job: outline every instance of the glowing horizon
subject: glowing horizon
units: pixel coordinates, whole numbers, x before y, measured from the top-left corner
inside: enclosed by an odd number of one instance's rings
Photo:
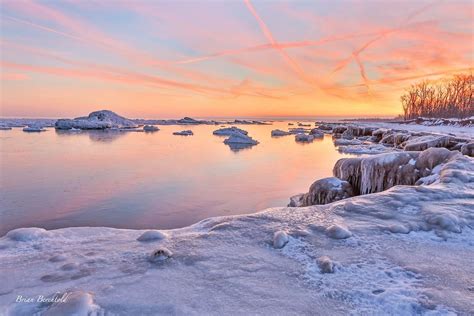
[[[90,1],[66,0],[62,1],[4,0],[1,4],[1,117],[76,117],[100,109],[109,109],[123,115],[136,118],[207,117],[386,117],[401,114],[400,95],[410,84],[423,79],[435,79],[460,72],[472,71],[474,62],[473,30],[474,26],[474,7],[470,1],[444,2],[440,1],[318,2],[299,1],[285,2],[268,2],[245,0],[226,2]]]

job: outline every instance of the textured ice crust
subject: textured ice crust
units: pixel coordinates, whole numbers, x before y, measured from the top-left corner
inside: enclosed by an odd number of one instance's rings
[[[34,228],[15,230],[0,238],[0,315],[57,315],[62,313],[84,315],[149,315],[166,314],[189,315],[216,314],[259,314],[311,315],[318,314],[395,315],[470,314],[474,309],[472,276],[474,267],[474,159],[459,154],[441,166],[437,183],[421,186],[395,186],[383,192],[350,198],[325,205],[295,208],[271,208],[256,214],[211,218],[189,227],[162,232],[156,230],[142,231],[105,228],[67,228],[50,231]],[[17,295],[32,297],[72,292],[74,299],[67,304],[14,303]],[[414,162],[406,156],[408,166],[419,163],[420,157]]]

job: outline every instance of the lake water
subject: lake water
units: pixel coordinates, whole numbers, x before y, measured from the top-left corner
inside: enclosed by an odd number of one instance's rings
[[[104,226],[122,228],[151,228],[164,229],[182,227],[212,216],[248,213],[271,207],[288,205],[290,196],[307,191],[312,182],[322,177],[331,176],[334,163],[344,155],[337,152],[329,136],[308,144],[296,143],[293,136],[272,138],[270,133],[273,128],[288,129],[287,122],[278,122],[271,125],[252,125],[240,126],[261,144],[238,151],[233,151],[223,143],[224,138],[211,134],[219,126],[159,126],[161,130],[154,133],[86,131],[80,132],[57,132],[53,129],[40,133],[25,133],[19,128],[8,131],[0,131],[1,170],[0,178],[1,236],[12,228],[33,226],[51,229],[74,226]],[[193,130],[194,136],[176,136],[171,133],[185,129]]]

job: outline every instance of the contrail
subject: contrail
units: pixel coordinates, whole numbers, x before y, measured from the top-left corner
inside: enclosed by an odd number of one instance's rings
[[[276,49],[285,60],[288,64],[299,77],[304,81],[309,83],[314,84],[308,77],[304,72],[300,66],[285,52],[283,48],[281,48],[275,40],[272,34],[265,23],[258,14],[253,6],[250,2],[250,0],[244,0],[247,7],[251,13],[257,21],[262,31],[267,39],[270,43],[272,47]]]

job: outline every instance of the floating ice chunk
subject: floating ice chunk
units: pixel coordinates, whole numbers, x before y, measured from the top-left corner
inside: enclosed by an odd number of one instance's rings
[[[158,262],[166,260],[172,257],[173,254],[169,249],[165,248],[160,248],[153,251],[150,256],[149,259],[151,262]]]
[[[248,132],[242,129],[235,127],[226,127],[228,128],[223,128],[213,131],[214,136],[215,135],[224,136],[231,136],[237,133],[244,134],[242,135],[247,135],[248,133]]]
[[[188,136],[192,136],[193,134],[194,133],[190,130],[183,130],[185,131],[174,132],[173,135]]]
[[[327,256],[322,256],[317,259],[318,268],[319,267],[321,272],[324,273],[334,273],[335,265],[333,261]]]
[[[288,243],[289,239],[289,238],[286,232],[284,231],[278,231],[274,233],[273,240],[273,247],[277,249],[281,249],[282,248]]]
[[[310,135],[314,137],[315,138],[322,138],[324,137],[324,133],[317,128],[315,128],[310,131]]]
[[[329,226],[326,230],[326,235],[331,238],[336,239],[344,239],[348,238],[352,236],[352,234],[348,229],[336,224]]]
[[[311,186],[308,193],[305,194],[300,198],[299,203],[294,203],[303,206],[323,204],[329,203],[354,196],[353,190],[349,182],[341,180],[335,177],[328,177],[315,181]]]
[[[156,126],[152,125],[145,125],[143,128],[144,131],[147,132],[153,132],[161,130]]]
[[[295,135],[295,141],[298,142],[312,142],[314,140],[314,136],[312,135],[305,134],[301,133]]]
[[[6,235],[9,239],[16,241],[20,241],[22,242],[35,240],[48,236],[49,232],[42,228],[29,227],[31,228],[20,228],[9,231]]]
[[[271,132],[271,136],[274,137],[285,136],[290,135],[293,133],[285,131],[278,129],[275,130],[272,130]]]
[[[55,124],[55,129],[64,129],[68,130],[72,128],[87,129],[96,129],[119,128],[137,128],[138,126],[135,122],[119,115],[111,111],[107,110],[98,111],[92,112],[86,117],[80,117],[73,119],[59,119]]]
[[[161,240],[166,238],[166,235],[163,233],[157,230],[150,230],[145,232],[137,238],[137,241],[145,242]]]
[[[23,130],[25,132],[43,132],[47,130],[40,126],[27,126],[29,127],[24,127]]]
[[[0,126],[0,130],[11,130],[12,128],[13,127],[6,126],[2,126],[4,125]]]

